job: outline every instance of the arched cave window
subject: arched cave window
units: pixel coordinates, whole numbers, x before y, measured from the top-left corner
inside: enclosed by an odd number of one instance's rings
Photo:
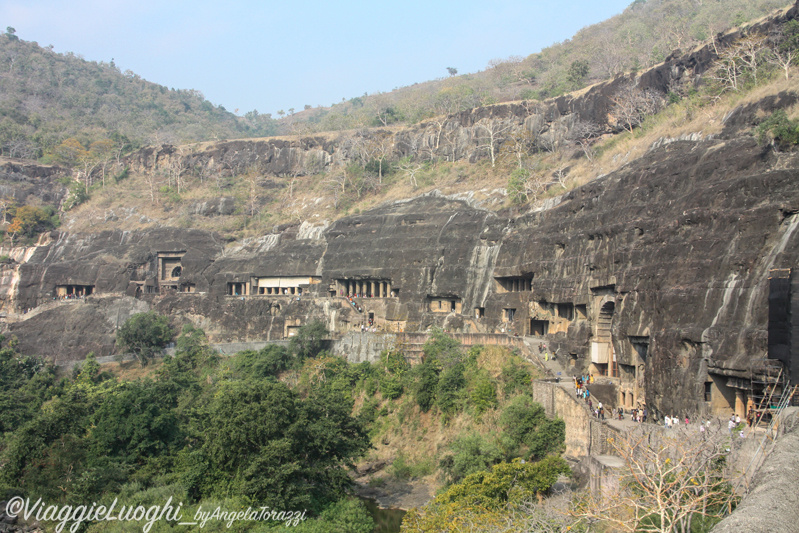
[[[182,268],[181,266],[177,266],[172,270],[171,274],[171,278],[178,278],[181,276],[182,272]]]

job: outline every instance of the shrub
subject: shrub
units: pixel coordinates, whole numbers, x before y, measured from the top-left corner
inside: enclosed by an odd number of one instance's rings
[[[436,389],[438,384],[440,368],[431,360],[426,360],[415,369],[414,375],[415,379],[414,384],[414,398],[422,411],[427,412],[434,404],[436,400]]]
[[[514,361],[512,361],[502,367],[501,379],[503,383],[503,390],[505,397],[510,397],[517,393],[530,391],[531,375],[527,369]]]
[[[329,334],[324,322],[317,320],[300,327],[296,335],[290,339],[290,349],[297,357],[301,361],[307,358],[317,356],[322,350],[324,346],[324,340]]]
[[[457,482],[472,473],[486,471],[493,465],[504,459],[505,455],[494,440],[476,433],[472,433],[456,439],[451,446],[452,454],[443,457],[439,465],[451,482]]]
[[[480,415],[489,409],[496,407],[497,403],[497,393],[495,384],[486,373],[481,373],[477,378],[470,395],[470,404],[476,415]]]
[[[439,379],[436,394],[437,398],[436,403],[443,414],[448,415],[456,413],[460,408],[460,401],[462,397],[462,392],[466,384],[464,373],[465,368],[463,363],[459,362],[443,371]]]
[[[565,423],[560,419],[547,419],[543,407],[526,394],[516,397],[507,405],[500,418],[500,424],[512,445],[527,448],[526,458],[531,459],[539,459],[551,453],[558,452],[562,446],[565,439]]]
[[[770,142],[774,144],[779,150],[789,149],[791,146],[799,144],[799,120],[790,120],[787,116],[784,110],[777,110],[768,118],[759,124],[756,130],[757,137],[759,142],[764,144]]]

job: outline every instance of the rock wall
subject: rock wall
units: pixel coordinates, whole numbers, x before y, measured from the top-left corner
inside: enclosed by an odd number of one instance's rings
[[[580,400],[576,396],[570,388],[554,382],[543,380],[538,380],[533,383],[533,399],[544,407],[546,414],[548,418],[560,418],[564,420],[566,429],[564,455],[575,460],[591,456],[614,454],[614,450],[609,443],[609,439],[617,435],[617,430],[611,426],[603,423],[591,415],[587,406]]]
[[[702,413],[736,407],[726,398],[748,388],[746,380],[766,356],[767,282],[771,268],[793,268],[799,260],[799,204],[799,154],[773,152],[735,129],[716,139],[672,142],[652,149],[647,155],[614,173],[566,194],[549,208],[513,219],[434,194],[393,203],[330,223],[284,227],[272,234],[238,243],[226,243],[214,233],[168,228],[145,232],[106,232],[94,235],[53,234],[28,250],[12,251],[17,263],[4,266],[0,294],[4,294],[10,333],[18,335],[22,349],[58,360],[82,358],[90,348],[99,355],[114,353],[113,329],[135,310],[149,307],[204,328],[214,342],[253,342],[286,339],[296,327],[313,319],[323,319],[336,338],[369,325],[381,333],[423,333],[436,326],[458,334],[528,336],[543,338],[575,372],[610,373],[626,407],[648,404],[652,415]],[[259,279],[294,276],[314,280],[297,294],[257,294]],[[92,294],[77,304],[55,300],[57,287],[92,287]],[[159,265],[181,263],[177,279],[169,281]],[[740,123],[759,112],[756,107],[737,114]],[[361,294],[350,303],[345,294],[355,286]],[[377,351],[370,348],[358,358],[369,361]],[[602,353],[615,354],[616,365],[602,358]]]

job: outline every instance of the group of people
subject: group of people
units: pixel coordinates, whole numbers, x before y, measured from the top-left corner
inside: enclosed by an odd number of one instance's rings
[[[347,298],[349,302],[358,312],[362,312],[362,309],[360,305],[353,301],[353,296],[347,296]]]
[[[61,296],[57,296],[52,299],[56,300],[81,300],[85,299],[85,295],[81,294],[80,295],[72,293],[73,294],[66,294]]]
[[[740,417],[737,413],[733,413],[730,418],[728,422],[728,432],[732,433],[735,429],[736,427],[740,426],[741,422],[741,418]]]
[[[582,397],[581,391],[587,391],[587,386],[594,383],[594,378],[592,374],[588,374],[583,376],[574,376],[573,378],[574,384],[576,391],[578,397]]]
[[[648,410],[644,407],[642,408],[634,408],[629,410],[630,419],[634,422],[641,423],[646,423],[648,416]],[[624,420],[624,411],[623,407],[619,407],[616,411],[619,420]]]
[[[680,419],[676,417],[670,416],[664,416],[664,428],[671,429],[678,426],[680,423]],[[684,421],[686,426],[690,424],[690,420],[688,416],[685,416]]]

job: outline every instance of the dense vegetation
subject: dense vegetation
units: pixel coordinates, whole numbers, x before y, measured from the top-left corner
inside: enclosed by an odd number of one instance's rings
[[[413,412],[432,412],[444,422],[458,416],[472,417],[477,423],[491,411],[501,418],[498,433],[464,433],[445,449],[439,464],[429,464],[424,472],[400,453],[389,472],[401,479],[438,472],[442,481],[472,484],[489,480],[503,468],[515,470],[524,483],[511,483],[506,473],[493,497],[504,498],[497,490],[547,491],[553,472],[566,472],[565,464],[548,461],[538,467],[534,461],[557,455],[563,444],[564,422],[548,420],[527,394],[531,373],[513,356],[496,377],[479,367],[480,348],[465,353],[452,339],[437,330],[425,347],[425,363],[411,368],[399,352],[385,352],[379,364],[351,364],[322,350],[325,327],[318,321],[303,327],[287,346],[270,345],[259,351],[244,351],[231,358],[220,358],[209,348],[203,332],[187,324],[176,340],[176,354],[165,358],[148,378],[122,380],[102,371],[92,355],[68,377],[58,377],[55,368],[37,358],[18,355],[12,341],[0,340],[0,404],[5,408],[0,427],[0,491],[5,498],[21,494],[56,504],[97,501],[108,505],[115,497],[125,504],[158,504],[170,497],[185,504],[184,515],[202,506],[226,505],[232,508],[267,506],[273,509],[308,511],[309,520],[298,531],[335,531],[330,525],[340,524],[340,531],[371,531],[371,521],[360,502],[348,499],[351,483],[346,467],[360,457],[394,425],[408,425]],[[141,364],[172,335],[162,317],[148,312],[130,318],[120,331],[140,337]],[[528,459],[525,467],[506,462],[516,458]],[[169,529],[167,523],[154,525],[153,532]],[[278,524],[247,525],[246,531]],[[431,386],[431,397],[420,393]],[[100,522],[89,530],[104,530]]]
[[[115,497],[128,504],[164,503],[169,496],[190,506],[221,502],[233,509],[249,505],[288,511],[308,511],[308,517],[323,514],[334,522],[354,512],[362,531],[370,531],[370,521],[361,506],[343,501],[351,484],[345,467],[370,446],[363,423],[351,416],[353,401],[340,391],[322,384],[300,392],[275,379],[277,369],[301,361],[289,349],[265,350],[255,365],[252,352],[222,362],[208,347],[202,332],[187,325],[177,340],[176,356],[166,357],[152,378],[124,382],[102,371],[91,356],[70,378],[58,378],[54,368],[35,358],[18,355],[7,341],[0,352],[0,402],[3,406],[0,486],[6,498],[19,493],[54,504],[97,501],[109,504]],[[152,530],[161,532],[171,527],[160,523]]]
[[[217,139],[268,135],[275,132],[273,120],[254,113],[243,119],[207,101],[198,90],[171,89],[147,81],[130,71],[122,72],[112,63],[87,61],[71,53],[57,54],[51,49],[19,38],[12,27],[0,36],[0,108],[0,155],[35,159],[43,157],[55,160],[57,146],[72,137],[87,150],[96,141],[112,143],[112,150],[129,150],[148,143],[179,143]]]

